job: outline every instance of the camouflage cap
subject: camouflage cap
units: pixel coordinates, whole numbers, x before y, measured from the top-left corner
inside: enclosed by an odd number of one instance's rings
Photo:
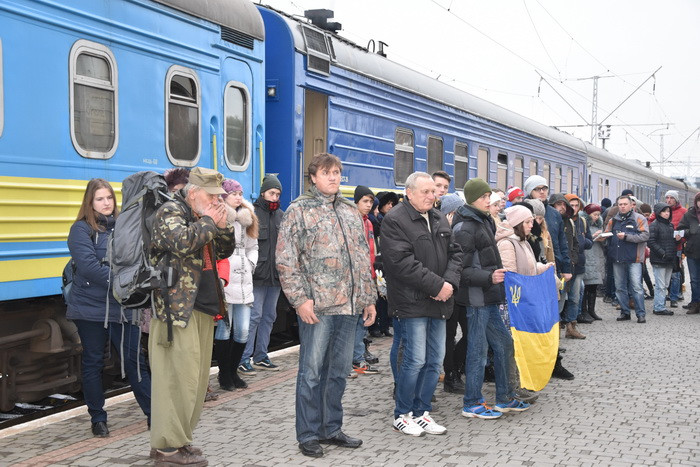
[[[226,191],[222,187],[222,183],[224,180],[224,176],[217,171],[211,169],[199,167],[195,167],[190,172],[188,182],[201,188],[209,194],[226,194]]]

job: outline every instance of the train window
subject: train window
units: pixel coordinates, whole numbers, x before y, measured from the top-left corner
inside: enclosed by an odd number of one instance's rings
[[[394,180],[397,185],[403,185],[408,176],[414,171],[414,136],[412,131],[404,128],[397,128],[395,132],[395,146],[394,169]]]
[[[2,42],[0,39],[0,136],[2,135],[4,126],[4,104],[3,95],[4,97],[3,88],[3,67],[2,46]]]
[[[523,186],[524,176],[524,161],[522,157],[516,157],[514,161],[514,185],[520,188],[524,187]]]
[[[554,193],[557,192],[551,189],[551,185],[551,167],[550,163],[544,163],[543,166],[542,176],[544,177],[547,183],[550,188],[550,193]]]
[[[456,190],[462,191],[468,179],[468,146],[463,143],[456,142],[454,152],[455,157],[454,174],[454,185]]]
[[[574,186],[574,180],[573,169],[569,168],[567,171],[567,189],[568,193],[575,193]]]
[[[201,100],[199,82],[196,74],[193,70],[179,66],[172,66],[166,76],[166,151],[170,159],[175,165],[188,166],[196,165],[200,152],[200,118]]]
[[[489,151],[484,148],[479,148],[477,158],[477,177],[489,183]]]
[[[536,175],[538,174],[538,163],[537,159],[531,158],[529,164],[529,176]]]
[[[118,142],[118,98],[116,61],[111,51],[104,45],[85,40],[78,40],[72,47],[69,60],[70,80],[70,119],[71,139],[76,150],[82,157],[105,159],[114,155]]]
[[[562,169],[560,166],[556,166],[558,167],[555,167],[555,174],[554,193],[562,193]]]
[[[236,169],[241,170],[245,169],[249,161],[251,133],[250,128],[251,112],[249,104],[249,95],[247,89],[243,83],[229,82],[225,90],[224,101],[225,127],[224,128],[224,151],[227,163],[231,169]]]
[[[435,136],[428,136],[427,159],[427,172],[431,174],[437,171],[443,170],[443,142],[442,138]]]
[[[505,191],[509,187],[507,186],[508,180],[508,154],[499,153],[497,160],[497,187]]]

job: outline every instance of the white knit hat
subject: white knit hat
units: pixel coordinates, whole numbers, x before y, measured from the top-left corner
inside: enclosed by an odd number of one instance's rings
[[[516,205],[505,209],[506,219],[512,228],[520,224],[526,220],[533,218],[533,213],[529,209],[524,206]]]

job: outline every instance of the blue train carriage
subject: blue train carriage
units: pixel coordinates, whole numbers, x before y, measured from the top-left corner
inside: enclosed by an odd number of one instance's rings
[[[61,390],[75,389],[79,374],[75,335],[64,317],[65,308],[60,297],[60,276],[69,256],[66,243],[68,230],[75,219],[87,181],[94,177],[106,178],[119,190],[120,182],[131,173],[143,170],[163,171],[174,166],[190,167],[196,165],[212,167],[239,181],[253,198],[259,189],[264,135],[264,25],[256,8],[247,0],[215,0],[192,2],[185,0],[77,0],[63,3],[44,0],[5,0],[0,5],[0,258],[0,410],[10,410],[16,401],[30,401]]]
[[[534,173],[545,175],[553,190],[583,194],[585,178],[585,149],[581,141],[569,135],[528,119],[407,68],[346,40],[327,28],[317,27],[309,22],[266,7],[260,7],[268,38],[266,45],[267,127],[273,129],[268,134],[265,171],[280,173],[284,187],[283,204],[287,204],[305,189],[308,183],[304,170],[314,153],[327,151],[338,155],[344,164],[342,191],[350,197],[356,185],[365,185],[377,190],[402,191],[407,176],[418,169],[429,173],[442,169],[454,177],[452,188],[460,191],[468,178],[478,176],[503,189],[511,185],[522,186],[525,178]]]

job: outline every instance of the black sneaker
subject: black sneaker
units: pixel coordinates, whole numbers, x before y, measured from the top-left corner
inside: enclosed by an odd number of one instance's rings
[[[673,316],[674,314],[674,312],[672,311],[666,310],[663,310],[659,311],[653,311],[653,314],[657,315],[666,316]]]
[[[631,319],[630,315],[621,314],[617,319],[617,321],[624,321],[629,320]]]
[[[646,320],[644,316],[640,317],[638,317],[637,322],[641,324],[646,323]]]
[[[678,302],[674,300],[671,300],[670,303],[670,307],[675,308],[679,307],[678,306]]]

